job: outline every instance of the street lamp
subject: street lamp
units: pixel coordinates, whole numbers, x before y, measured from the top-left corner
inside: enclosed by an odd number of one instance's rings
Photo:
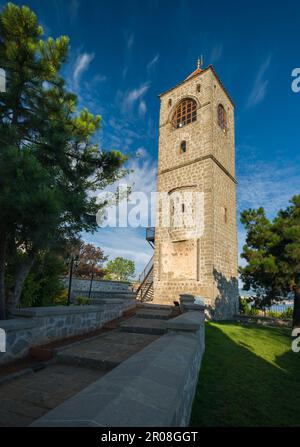
[[[95,264],[93,263],[91,264],[92,270],[90,285],[88,297],[90,300],[91,296],[92,287],[94,276],[94,268]]]
[[[70,263],[69,278],[68,295],[67,301],[67,305],[69,306],[71,301],[71,293],[72,283],[73,271],[74,263],[76,268],[78,265],[79,257],[78,255],[74,256],[72,255],[70,259]]]

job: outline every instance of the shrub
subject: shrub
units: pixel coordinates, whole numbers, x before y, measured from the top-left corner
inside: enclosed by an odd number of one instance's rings
[[[239,303],[239,308],[241,313],[244,314],[249,314],[251,311],[251,307],[248,302],[246,298],[241,298],[240,296]]]
[[[60,281],[60,276],[64,269],[64,263],[56,254],[49,252],[44,252],[39,255],[30,272],[25,281],[21,297],[21,305],[27,307],[48,306],[53,304],[56,296],[63,292],[63,287]]]
[[[58,305],[67,305],[68,297],[68,292],[67,290],[63,290],[55,296],[53,300],[53,304]]]
[[[75,304],[80,305],[89,305],[90,303],[90,299],[86,297],[81,296],[77,296],[75,300]]]
[[[259,313],[259,309],[253,306],[252,307],[248,306],[250,307],[249,314],[252,315],[258,315]]]
[[[290,307],[288,308],[283,312],[282,312],[281,316],[282,318],[286,318],[291,319],[293,316],[293,308]]]

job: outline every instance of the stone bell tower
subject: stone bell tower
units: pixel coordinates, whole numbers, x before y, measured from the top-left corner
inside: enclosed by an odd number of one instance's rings
[[[214,318],[229,318],[238,310],[237,241],[235,159],[234,118],[234,104],[212,66],[203,69],[199,60],[197,69],[179,84],[160,95],[159,149],[158,158],[158,177],[157,186],[158,196],[156,214],[155,246],[153,276],[154,302],[161,304],[172,304],[183,293],[189,293],[202,297]]]

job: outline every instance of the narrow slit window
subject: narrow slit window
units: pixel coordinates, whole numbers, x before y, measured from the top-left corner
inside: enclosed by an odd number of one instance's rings
[[[186,143],[186,142],[187,141],[183,140],[180,145],[180,151],[181,153],[185,153],[187,148]]]
[[[225,109],[222,104],[219,104],[218,107],[218,123],[221,128],[224,132],[226,132],[227,126],[227,118]]]
[[[224,207],[224,221],[226,225],[228,221],[228,211],[226,207]]]

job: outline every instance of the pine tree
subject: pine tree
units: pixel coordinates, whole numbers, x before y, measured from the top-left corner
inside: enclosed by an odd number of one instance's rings
[[[241,256],[247,261],[247,265],[240,268],[241,278],[243,281],[245,290],[253,290],[259,300],[263,300],[264,304],[269,304],[274,300],[279,300],[287,296],[292,292],[294,296],[293,327],[300,327],[300,195],[295,195],[291,201],[291,205],[284,210],[280,210],[274,220],[270,221],[266,216],[263,207],[256,210],[246,210],[241,215],[241,221],[244,225],[247,231],[246,244],[243,248],[243,252]]]
[[[18,307],[23,285],[35,259],[41,251],[50,249],[78,236],[81,231],[95,231],[97,222],[89,217],[97,213],[96,197],[92,194],[123,176],[126,172],[122,167],[126,158],[120,151],[101,151],[93,139],[100,126],[102,117],[93,115],[86,109],[76,113],[77,99],[75,95],[67,91],[60,70],[68,55],[69,39],[65,36],[55,39],[43,39],[43,29],[38,23],[36,15],[26,6],[19,7],[9,2],[0,15],[0,61],[6,73],[6,93],[0,93],[0,296],[0,320],[6,317],[7,306]],[[6,273],[8,262],[15,266],[9,282]]]

